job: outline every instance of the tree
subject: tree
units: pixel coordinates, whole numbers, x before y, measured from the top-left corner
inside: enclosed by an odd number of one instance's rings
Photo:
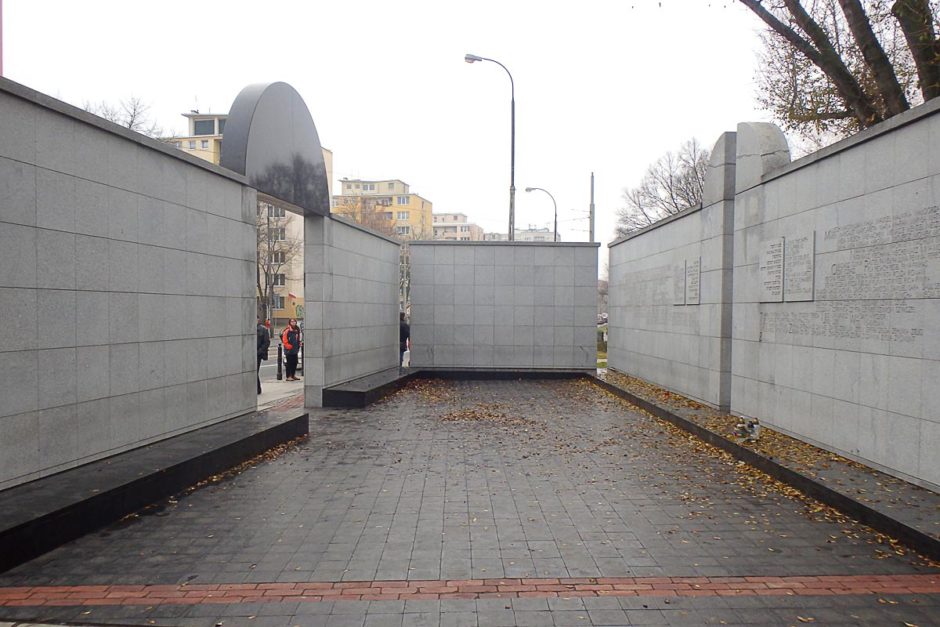
[[[85,102],[83,108],[87,111],[114,123],[139,133],[152,137],[159,137],[163,134],[162,130],[152,118],[150,114],[151,107],[138,97],[131,96],[127,99],[120,101],[118,105],[113,105],[103,101],[96,103]]]
[[[395,226],[394,214],[392,209],[391,198],[378,196],[344,196],[339,198],[341,202],[333,208],[333,213],[344,217],[381,234],[391,237],[397,237]]]
[[[648,168],[638,187],[625,189],[623,196],[626,205],[618,210],[616,229],[618,237],[630,232],[650,225],[664,218],[700,203],[704,187],[704,182],[709,156],[708,151],[703,149],[694,138],[683,144],[677,153],[667,152]]]
[[[940,0],[739,0],[769,27],[763,38],[762,64],[758,74],[759,102],[783,128],[818,144],[843,137],[889,118],[940,94],[940,41],[937,37],[937,12]]]
[[[258,309],[258,317],[262,320],[269,319],[274,308],[275,287],[283,284],[280,280],[295,259],[303,253],[304,240],[288,238],[289,226],[297,217],[280,207],[259,201],[256,220],[257,230],[257,292],[259,296]]]

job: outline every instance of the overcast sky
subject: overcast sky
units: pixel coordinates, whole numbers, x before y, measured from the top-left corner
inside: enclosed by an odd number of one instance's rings
[[[768,119],[755,105],[753,82],[760,21],[734,0],[640,0],[567,2],[524,0],[457,2],[442,0],[225,1],[219,0],[3,0],[4,76],[78,106],[87,101],[118,101],[133,95],[149,103],[160,126],[182,134],[186,126],[180,113],[195,109],[225,113],[242,87],[255,82],[287,81],[307,102],[323,144],[334,152],[334,178],[403,179],[417,193],[433,202],[435,212],[463,212],[488,231],[507,231],[510,145],[510,85],[504,70],[492,63],[465,64],[465,52],[499,60],[513,73],[516,91],[516,147],[517,227],[552,225],[552,203],[546,194],[524,192],[526,186],[547,188],[557,198],[561,239],[586,241],[590,172],[596,175],[597,240],[610,242],[623,187],[636,185],[650,162],[694,136],[710,149],[722,131],[735,129],[737,122]]]

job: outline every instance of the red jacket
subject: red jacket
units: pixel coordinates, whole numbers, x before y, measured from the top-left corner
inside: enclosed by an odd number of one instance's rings
[[[299,329],[292,329],[291,327],[287,327],[281,334],[281,341],[285,349],[288,354],[294,354],[299,351],[300,333]]]

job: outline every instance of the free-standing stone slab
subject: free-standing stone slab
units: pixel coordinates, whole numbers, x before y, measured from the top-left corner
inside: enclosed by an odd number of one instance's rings
[[[292,204],[308,213],[319,215],[330,215],[330,201],[326,170],[318,134],[309,110],[300,95],[288,84],[281,82],[249,85],[240,92],[233,103],[226,125],[220,162],[223,167],[244,175],[257,190]]]

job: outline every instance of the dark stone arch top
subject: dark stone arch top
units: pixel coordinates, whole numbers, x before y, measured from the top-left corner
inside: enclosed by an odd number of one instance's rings
[[[262,192],[295,205],[308,213],[327,216],[330,212],[329,190],[324,160],[318,134],[309,110],[297,90],[283,82],[246,86],[235,99],[226,122],[220,162],[221,166],[246,176],[252,186]]]

